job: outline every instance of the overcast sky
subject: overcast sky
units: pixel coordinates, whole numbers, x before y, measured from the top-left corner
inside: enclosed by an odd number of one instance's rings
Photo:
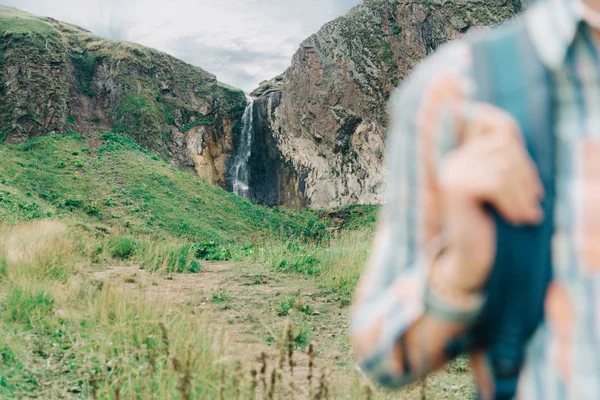
[[[346,12],[361,0],[52,0],[0,0],[0,4],[13,6],[38,15],[48,16],[84,27],[103,37],[135,42],[164,51],[216,74],[219,80],[249,91],[257,87],[260,81],[271,78],[284,71],[301,41],[316,31],[325,23]]]

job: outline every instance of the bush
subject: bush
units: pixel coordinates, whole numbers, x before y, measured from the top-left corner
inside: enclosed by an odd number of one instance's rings
[[[90,216],[99,216],[100,214],[100,208],[98,205],[94,204],[87,204],[83,209],[84,212]]]
[[[308,275],[317,275],[320,273],[319,262],[317,255],[314,251],[310,251],[304,246],[299,243],[293,242],[289,242],[282,254],[275,258],[272,263],[273,267],[278,271],[287,272],[296,272]]]
[[[94,97],[95,95],[92,86],[92,82],[97,63],[101,60],[101,56],[93,55],[86,51],[81,55],[71,55],[71,58],[81,91],[83,93],[90,97]]]
[[[201,269],[200,264],[195,258],[195,248],[190,244],[186,244],[177,249],[172,250],[168,255],[169,259],[167,263],[168,267],[166,272],[173,273],[173,272],[180,273],[199,273]]]
[[[206,117],[202,117],[191,123],[186,125],[181,129],[182,131],[183,132],[187,132],[191,129],[198,126],[203,125],[214,125],[213,121]]]
[[[78,199],[66,199],[64,202],[64,207],[68,209],[70,210],[68,211],[72,211],[75,209],[81,208],[83,205],[83,201]]]
[[[196,247],[192,244],[175,240],[169,241],[150,239],[145,241],[140,247],[139,254],[136,255],[136,260],[140,262],[142,268],[154,271],[162,271],[166,273],[198,273],[202,270],[200,263],[196,257]]]
[[[209,241],[207,242],[203,242],[196,244],[195,249],[195,254],[196,258],[204,260],[215,261],[226,261],[231,259],[232,257],[231,251],[228,248],[224,247],[213,241]]]
[[[134,239],[130,237],[126,236],[114,236],[109,239],[108,246],[111,257],[117,259],[124,260],[128,260],[132,258],[138,247],[138,242]]]

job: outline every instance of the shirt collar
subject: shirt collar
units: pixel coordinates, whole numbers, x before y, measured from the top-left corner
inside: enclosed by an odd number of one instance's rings
[[[575,40],[581,24],[584,23],[584,9],[580,0],[544,0],[533,6],[527,11],[525,16],[529,33],[540,58],[545,63],[547,67],[554,70],[560,67],[565,59],[569,49]]]

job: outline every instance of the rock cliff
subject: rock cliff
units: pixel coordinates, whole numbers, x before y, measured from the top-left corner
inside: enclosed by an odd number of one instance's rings
[[[79,27],[47,18],[38,17],[7,7],[0,7],[0,141],[21,142],[33,137],[75,131],[84,135],[92,142],[97,136],[110,130],[124,132],[142,145],[182,168],[195,172],[212,183],[223,187],[227,186],[227,171],[244,108],[245,98],[243,92],[219,83],[214,75],[163,53],[131,43],[104,40]]]
[[[493,25],[509,18],[522,7],[520,1],[494,0],[435,0],[423,1],[367,0],[345,16],[327,24],[317,33],[304,41],[293,58],[291,66],[281,75],[262,84],[253,94],[256,98],[254,125],[255,131],[254,151],[251,160],[251,196],[261,203],[320,208],[356,204],[380,203],[383,199],[385,171],[383,166],[384,144],[389,117],[386,106],[391,92],[409,73],[418,62],[445,42],[459,37],[473,27]]]

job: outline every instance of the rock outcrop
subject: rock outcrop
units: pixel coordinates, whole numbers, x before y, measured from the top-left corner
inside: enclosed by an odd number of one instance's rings
[[[278,77],[262,84],[252,95],[256,97],[255,116],[255,148],[251,160],[251,196],[261,203],[322,208],[356,204],[380,203],[383,199],[385,172],[383,164],[384,146],[388,122],[387,103],[391,92],[409,73],[418,62],[445,42],[459,37],[473,27],[493,25],[509,18],[521,8],[521,1],[491,0],[437,0],[423,1],[367,0],[345,16],[327,24],[316,34],[304,41],[293,58],[291,67]]]
[[[77,131],[91,140],[108,131],[124,132],[140,144],[178,166],[194,172],[216,185],[226,187],[228,163],[233,152],[245,103],[244,92],[219,83],[214,75],[168,55],[136,44],[104,40],[79,27],[47,18],[38,17],[7,7],[0,7],[0,142],[22,142],[33,137]]]

